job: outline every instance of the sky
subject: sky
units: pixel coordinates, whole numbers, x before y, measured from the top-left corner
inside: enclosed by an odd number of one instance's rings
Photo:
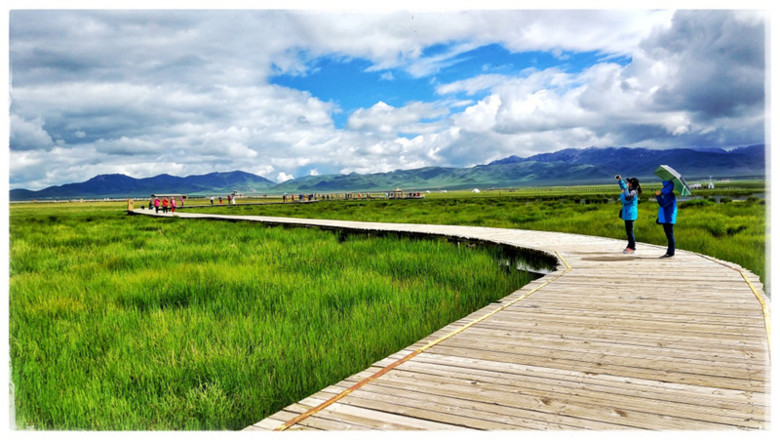
[[[278,182],[309,175],[385,172],[429,166],[468,167],[513,155],[524,157],[562,149],[611,146],[655,148],[708,147],[732,148],[766,142],[767,12],[724,10],[549,10],[479,9],[415,11],[409,9],[383,10],[11,10],[9,17],[9,188],[41,189],[115,172],[141,179],[165,173],[180,176],[243,170]]]

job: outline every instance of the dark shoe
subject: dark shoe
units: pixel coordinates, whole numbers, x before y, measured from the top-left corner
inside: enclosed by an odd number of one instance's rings
[[[664,254],[664,255],[660,257],[658,257],[662,259],[667,258],[674,258],[674,255]]]

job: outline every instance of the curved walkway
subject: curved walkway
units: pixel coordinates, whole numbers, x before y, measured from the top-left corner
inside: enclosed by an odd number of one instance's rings
[[[447,326],[415,344],[251,426],[247,430],[485,429],[496,430],[521,429],[646,429],[685,430],[769,429],[769,374],[770,368],[768,303],[758,278],[737,265],[681,250],[673,260],[658,260],[666,248],[640,243],[634,256],[621,254],[625,241],[562,233],[461,226],[380,223],[267,217],[176,213],[178,217],[247,221],[359,231],[402,232],[491,242],[542,252],[558,259],[558,269],[497,302]],[[155,215],[143,210],[134,213]]]

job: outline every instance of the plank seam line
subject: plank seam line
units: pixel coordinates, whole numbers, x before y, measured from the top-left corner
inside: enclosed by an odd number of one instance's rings
[[[569,272],[572,268],[566,260],[556,251],[555,252],[561,262],[565,263],[566,268],[562,273],[527,293],[509,302],[504,304],[492,311],[431,342],[383,368],[375,373],[313,408],[289,420],[283,424],[275,428],[274,431],[283,431],[322,410],[367,384],[373,381],[402,364],[430,348],[454,336],[512,305],[528,297]]]
[[[738,269],[724,263],[715,259],[702,254],[697,254],[699,255],[707,260],[711,261],[740,273],[744,280],[747,284],[760,304],[764,318],[765,328],[767,336],[767,350],[771,359],[771,333],[770,314],[768,306],[743,269]]]

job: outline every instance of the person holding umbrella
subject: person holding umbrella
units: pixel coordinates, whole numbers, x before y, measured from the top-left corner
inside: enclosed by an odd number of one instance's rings
[[[678,191],[681,196],[691,196],[690,188],[684,178],[675,170],[667,165],[660,165],[654,173],[664,181],[664,185],[662,190],[655,193],[659,204],[659,211],[657,223],[663,225],[668,244],[667,252],[659,258],[672,258],[675,253],[675,247],[676,245],[673,230],[677,215],[677,200],[674,191]]]
[[[659,258],[673,258],[675,253],[675,241],[673,229],[676,222],[677,212],[677,201],[674,192],[674,182],[670,180],[665,181],[661,191],[656,191],[656,196],[659,206],[657,222],[662,225],[668,242],[667,252]]]
[[[634,233],[634,223],[638,216],[638,195],[642,193],[641,187],[637,178],[629,178],[624,182],[620,175],[615,176],[621,189],[620,199],[622,206],[620,213],[620,218],[624,220],[625,224],[625,228],[628,240],[628,244],[626,248],[623,252],[625,254],[633,254],[636,249],[636,243]]]

